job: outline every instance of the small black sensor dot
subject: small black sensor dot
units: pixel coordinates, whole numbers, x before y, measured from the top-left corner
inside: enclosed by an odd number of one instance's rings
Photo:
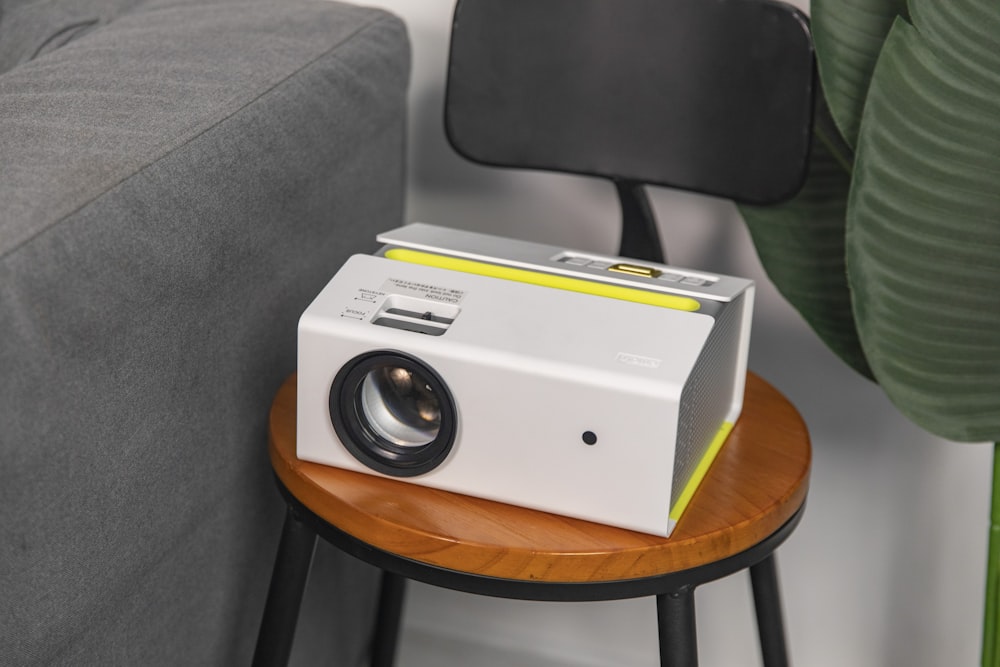
[[[588,445],[592,445],[596,444],[597,440],[596,434],[591,431],[585,431],[582,435],[582,439],[584,443]]]

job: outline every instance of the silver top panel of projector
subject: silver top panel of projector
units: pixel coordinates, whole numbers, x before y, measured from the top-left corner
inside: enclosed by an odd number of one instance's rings
[[[609,255],[572,250],[566,248],[419,223],[414,223],[377,235],[378,242],[391,246],[402,247],[509,266],[589,279],[609,283],[721,302],[730,302],[754,284],[751,280]],[[611,266],[625,264],[656,270],[658,277],[648,277],[612,271]]]

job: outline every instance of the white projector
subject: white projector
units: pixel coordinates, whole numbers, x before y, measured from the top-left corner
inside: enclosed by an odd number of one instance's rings
[[[353,255],[301,316],[298,337],[297,455],[306,460],[663,536],[669,535],[741,411],[754,289],[752,281],[414,223],[377,237],[385,246],[376,256]]]

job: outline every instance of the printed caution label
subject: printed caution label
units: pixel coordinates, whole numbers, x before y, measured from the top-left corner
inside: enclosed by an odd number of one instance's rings
[[[380,289],[385,292],[409,295],[438,302],[458,305],[464,298],[465,291],[422,283],[415,281],[389,278]]]

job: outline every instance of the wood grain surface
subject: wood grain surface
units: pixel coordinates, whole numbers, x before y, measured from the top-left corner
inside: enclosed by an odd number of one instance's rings
[[[306,507],[341,530],[384,551],[445,568],[489,576],[532,581],[569,582],[612,581],[652,576],[702,565],[739,553],[770,535],[796,513],[806,498],[811,458],[809,436],[799,413],[777,390],[753,373],[748,375],[743,413],[671,536],[664,538],[424,487],[415,484],[298,460],[295,455],[296,423],[296,382],[293,374],[277,393],[270,415],[270,457],[279,479]]]

